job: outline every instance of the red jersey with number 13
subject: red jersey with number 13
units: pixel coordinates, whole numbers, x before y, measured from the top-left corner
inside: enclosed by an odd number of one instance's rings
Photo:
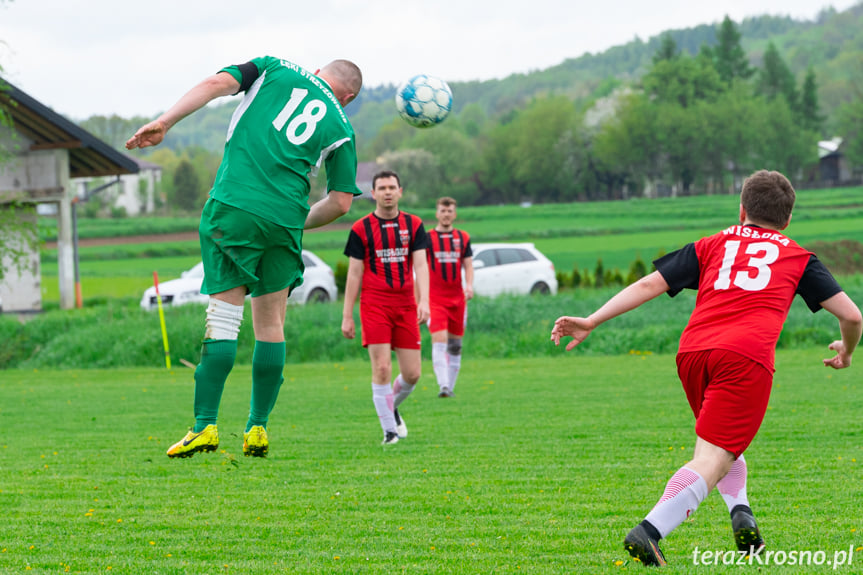
[[[698,291],[695,309],[681,337],[679,351],[684,352],[711,349],[723,349],[736,352],[774,370],[775,347],[799,283],[812,254],[781,233],[769,229],[736,225],[717,234],[697,240],[694,245],[700,268]]]

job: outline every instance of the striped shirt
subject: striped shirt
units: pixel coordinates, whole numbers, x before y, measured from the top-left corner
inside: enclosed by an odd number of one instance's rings
[[[428,245],[428,236],[420,218],[402,211],[395,218],[388,220],[380,218],[373,213],[357,221],[352,227],[344,252],[347,256],[362,260],[364,265],[361,294],[361,303],[392,305],[415,304],[412,256],[413,252],[426,249]]]

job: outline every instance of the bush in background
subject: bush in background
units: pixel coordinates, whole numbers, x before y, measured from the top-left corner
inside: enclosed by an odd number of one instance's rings
[[[22,324],[15,317],[0,316],[0,369],[153,367],[165,365],[158,314],[141,310],[134,300],[116,300],[79,310],[46,312]],[[495,299],[478,297],[469,303],[467,331],[464,338],[465,362],[472,357],[502,358],[551,356],[565,353],[548,341],[553,321],[561,315],[587,315],[599,307],[619,288],[600,290],[579,290],[554,296],[503,296]],[[633,352],[674,353],[681,333],[694,307],[696,291],[686,290],[675,298],[661,297],[602,326],[572,353],[592,355],[618,355]],[[340,333],[342,305],[335,303],[288,307],[285,328],[288,363],[341,361],[368,358],[359,338],[347,341]],[[826,346],[839,335],[834,317],[826,313],[812,314],[800,298],[796,298],[778,344],[779,348],[822,346]],[[205,314],[204,306],[191,305],[164,310],[173,364],[178,365],[182,359],[195,364],[199,361]],[[238,364],[251,364],[254,340],[248,304],[239,336]],[[841,284],[855,301],[863,301],[863,277],[843,278]],[[422,351],[424,359],[430,360],[430,338],[427,329],[422,328]],[[359,326],[358,311],[355,307],[355,318]]]

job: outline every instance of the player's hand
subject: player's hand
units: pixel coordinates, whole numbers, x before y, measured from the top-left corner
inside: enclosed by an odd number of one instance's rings
[[[472,299],[474,295],[474,292],[472,287],[469,286],[464,288],[464,296],[466,301],[468,301]]]
[[[428,302],[421,302],[417,307],[417,315],[418,323],[421,324],[425,323],[429,320],[430,316],[430,308]]]
[[[156,145],[162,142],[168,130],[167,124],[160,120],[155,120],[141,127],[125,144],[126,149],[142,148]]]
[[[355,324],[353,318],[343,318],[342,324],[341,328],[343,336],[348,339],[355,339]]]
[[[837,355],[832,358],[827,359],[823,359],[823,364],[827,367],[831,367],[835,369],[841,369],[849,367],[851,364],[851,356],[847,354],[845,345],[840,339],[831,343],[828,347],[829,349],[837,352]]]
[[[595,327],[594,323],[590,319],[577,317],[563,316],[556,320],[551,333],[551,340],[558,346],[562,337],[572,337],[573,339],[565,346],[567,351],[571,350],[584,341]]]

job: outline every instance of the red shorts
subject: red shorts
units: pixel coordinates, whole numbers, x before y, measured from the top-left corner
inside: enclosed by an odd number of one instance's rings
[[[677,358],[678,373],[696,420],[695,429],[697,436],[732,453],[738,457],[745,451],[755,436],[764,418],[772,386],[772,372],[761,364],[734,352],[719,349],[678,353]]]
[[[364,305],[361,301],[360,314],[362,329],[362,345],[366,347],[372,344],[390,344],[392,348],[407,349],[420,349],[420,332],[417,317],[417,309],[415,305],[394,307],[378,305]]]
[[[430,316],[428,324],[430,333],[445,331],[452,335],[460,337],[464,334],[467,317],[467,309],[463,297],[460,301],[435,301],[430,303]]]

